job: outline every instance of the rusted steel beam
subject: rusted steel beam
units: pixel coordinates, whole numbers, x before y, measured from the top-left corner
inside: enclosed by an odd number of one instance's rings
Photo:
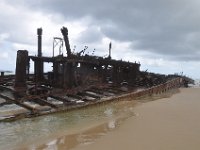
[[[68,33],[68,29],[66,27],[62,27],[64,28],[61,28],[62,36],[63,34],[65,44],[68,57],[71,57],[71,50],[69,42]]]
[[[91,90],[86,90],[85,93],[92,95],[99,99],[100,97],[101,99],[102,95],[95,92],[89,91]]]
[[[125,91],[119,88],[124,87],[122,86],[120,87],[114,87],[108,88],[109,90],[115,92],[116,94],[119,93],[117,94],[121,93],[125,93],[123,92]]]
[[[12,104],[12,102],[7,101],[5,102],[0,103],[0,107],[4,106],[5,105]]]
[[[36,113],[38,110],[34,108],[29,105],[25,104],[24,103],[17,100],[12,99],[7,96],[6,96],[2,94],[0,94],[0,97],[15,104],[22,107],[27,109],[34,113]]]
[[[119,94],[120,92],[119,91],[112,88],[107,88],[103,91],[111,92],[109,93]]]
[[[97,94],[99,91],[99,95],[100,94],[103,96],[111,96],[111,93],[113,95],[117,94],[115,93],[110,91],[106,88],[102,89],[94,88],[89,90],[94,90],[95,93],[95,90]]]
[[[39,95],[31,95],[25,96],[19,100],[22,102],[27,100],[32,101],[30,100],[35,99],[39,98],[40,99],[41,98],[48,97],[48,94],[43,94]]]
[[[84,99],[83,98],[82,96],[77,95],[67,94],[67,96],[80,100]]]
[[[13,96],[17,99],[22,97],[21,96],[18,92],[18,89],[17,91],[11,88],[1,85],[0,86],[0,90],[5,91],[3,90],[12,92]]]
[[[44,56],[46,57],[42,56],[42,57],[33,56],[29,56],[28,58],[34,61],[39,61],[39,60],[43,62],[54,62],[55,60],[55,58],[49,57]]]
[[[53,95],[49,95],[49,97],[51,97],[64,103],[64,104],[68,103],[66,104],[70,104],[75,103],[66,98],[61,98],[63,97]]]
[[[79,93],[75,95],[69,94],[66,95],[75,99],[80,100],[86,102],[91,102],[91,100],[90,100],[85,97],[87,95],[82,95]]]
[[[53,108],[58,108],[58,106],[56,106],[56,105],[41,98],[36,98],[38,99],[33,99],[31,100],[41,105],[45,105],[49,106]]]
[[[15,90],[2,85],[0,85],[0,90],[7,90],[8,91],[15,92]]]
[[[84,96],[88,96],[96,99],[100,99],[100,96],[95,95],[85,92],[82,92],[78,93],[79,95]]]
[[[92,88],[87,91],[89,91],[102,95],[103,95],[103,91],[100,89],[94,88]]]

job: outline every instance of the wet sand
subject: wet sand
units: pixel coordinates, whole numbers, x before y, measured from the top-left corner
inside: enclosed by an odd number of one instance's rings
[[[121,149],[130,150],[190,150],[196,150],[200,149],[200,88],[189,88],[187,89],[180,89],[180,93],[176,94],[169,98],[165,98],[138,105],[134,108],[134,112],[136,115],[129,118],[122,123],[118,128],[111,132],[109,132],[103,136],[100,137],[93,142],[76,146],[73,150],[123,150]]]

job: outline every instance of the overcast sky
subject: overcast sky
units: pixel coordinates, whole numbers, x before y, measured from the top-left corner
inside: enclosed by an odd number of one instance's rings
[[[87,53],[91,53],[96,48],[95,55],[104,56],[108,55],[108,46],[110,41],[112,41],[112,58],[119,59],[141,63],[141,69],[157,73],[170,74],[182,72],[190,77],[196,78],[200,78],[200,8],[200,0],[0,0],[0,70],[15,70],[16,53],[18,49],[27,49],[31,55],[37,55],[37,27],[43,27],[43,55],[52,56],[52,49],[53,37],[62,37],[59,29],[63,26],[68,27],[71,50],[76,45],[76,52],[81,51],[85,46],[89,46]]]

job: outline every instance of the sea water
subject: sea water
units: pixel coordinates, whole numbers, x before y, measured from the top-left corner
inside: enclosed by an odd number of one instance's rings
[[[45,146],[38,146],[46,143],[47,146],[51,145],[56,142],[52,139],[58,139],[61,137],[68,135],[77,134],[81,129],[85,129],[93,124],[97,125],[102,124],[106,125],[108,128],[112,129],[116,127],[117,120],[124,118],[127,118],[134,115],[134,109],[135,101],[116,101],[118,102],[107,103],[71,111],[42,116],[33,118],[27,118],[19,120],[12,122],[4,122],[0,123],[0,149],[5,149],[9,150],[16,149],[38,149],[48,149],[48,147],[42,148]],[[84,137],[82,141],[85,141]]]

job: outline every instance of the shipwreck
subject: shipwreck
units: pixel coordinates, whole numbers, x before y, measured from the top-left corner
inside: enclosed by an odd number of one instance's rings
[[[75,53],[71,51],[68,35],[68,29],[64,26],[61,30],[63,38],[54,37],[53,53],[53,57],[46,57],[42,55],[42,28],[37,28],[38,44],[38,52],[37,56],[30,56],[28,50],[18,50],[17,53],[15,75],[6,75],[2,71],[0,78],[0,110],[6,110],[5,113],[0,113],[0,121],[10,121],[26,117],[32,117],[70,110],[106,102],[128,98],[134,99],[133,98],[147,95],[158,94],[183,86],[187,86],[187,83],[192,82],[192,79],[178,75],[164,75],[152,73],[145,71],[140,71],[140,64],[138,63],[112,59],[111,54],[112,45],[109,43],[108,57],[102,57],[85,54],[87,47],[79,52]],[[66,48],[67,56],[63,56],[60,50],[58,55],[54,56],[54,48],[60,42],[61,46],[64,44]],[[44,72],[44,63],[52,63],[52,71],[48,72]],[[34,62],[34,73],[30,73],[30,60]]]

